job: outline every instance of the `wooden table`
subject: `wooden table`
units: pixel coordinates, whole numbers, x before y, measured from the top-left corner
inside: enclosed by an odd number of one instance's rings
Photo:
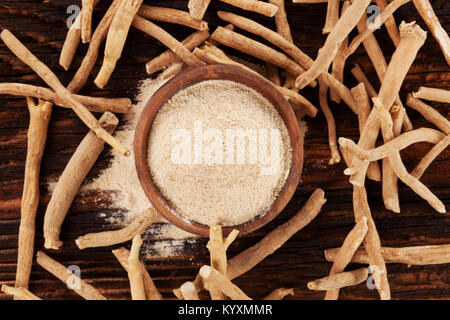
[[[324,188],[328,201],[322,212],[313,222],[287,242],[283,247],[252,270],[234,281],[250,296],[258,299],[279,286],[296,288],[294,299],[322,299],[324,293],[309,291],[306,286],[307,282],[327,275],[332,265],[324,260],[323,250],[340,246],[345,236],[354,224],[352,209],[352,189],[347,177],[343,175],[344,164],[328,165],[329,153],[324,115],[320,113],[315,119],[306,118],[308,130],[305,142],[305,165],[300,186],[291,202],[277,219],[262,229],[240,239],[230,248],[231,256],[255,243],[271,230],[294,214],[316,187]],[[26,149],[26,136],[28,124],[28,112],[23,98],[0,95],[0,283],[13,284],[15,277],[18,231]],[[78,197],[63,225],[62,236],[65,246],[61,252],[50,252],[50,256],[66,265],[80,265],[83,277],[109,299],[130,299],[127,275],[111,253],[111,248],[90,249],[79,252],[73,240],[82,233],[110,229],[100,216],[97,200],[108,206],[108,199],[101,199],[94,193]],[[67,73],[58,65],[59,54],[67,30],[65,26],[66,8],[74,4],[73,0],[34,1],[30,0],[0,0],[0,27],[9,29],[17,36],[67,84],[73,75],[74,67]],[[368,182],[369,200],[383,246],[427,245],[449,243],[450,216],[437,213],[407,187],[400,183],[401,214],[395,214],[384,209],[380,193],[381,187],[379,183]],[[44,212],[49,199],[45,183],[50,177],[57,178],[87,130],[72,111],[54,107],[42,168],[41,199],[37,220],[36,249],[43,249],[42,225]],[[122,58],[107,88],[102,91],[96,89],[91,79],[82,93],[98,96],[134,96],[138,81],[146,77],[144,63],[166,49],[161,44],[137,31],[132,29]],[[414,266],[390,264],[388,270],[393,299],[450,299],[450,265]],[[166,259],[146,259],[146,265],[157,286],[165,297],[172,298],[171,290],[194,276],[202,264],[209,260],[204,240],[199,240],[182,256]],[[449,69],[433,37],[428,32],[428,38],[409,73],[401,92],[402,98],[422,85],[450,89]],[[325,39],[321,32],[325,17],[326,4],[294,5],[287,1],[289,18],[296,44],[314,58]],[[450,206],[450,153],[447,149],[428,169],[422,180],[446,205]],[[45,299],[79,299],[65,285],[35,264],[31,276],[30,289],[37,295]],[[27,67],[15,58],[4,45],[0,45],[0,82],[18,82],[42,85],[42,81]],[[336,118],[338,135],[356,139],[358,134],[356,118],[345,105],[330,103]],[[357,61],[378,89],[379,83],[364,50],[360,48],[348,62],[345,82],[349,88],[357,84],[348,70]],[[378,299],[377,290],[369,290],[365,284],[341,290],[341,299]],[[408,170],[412,168],[431,146],[424,144],[418,144],[401,153]],[[433,0],[432,4],[447,31],[450,25],[450,7],[447,0]],[[396,20],[416,21],[426,28],[411,3],[397,11]],[[383,27],[376,35],[388,60],[395,49]],[[221,23],[214,12],[218,9],[231,9],[228,5],[215,1],[206,15],[212,29]],[[183,27],[158,23],[181,40],[192,31]],[[432,126],[412,109],[407,109],[415,128]],[[94,176],[109,163],[106,151],[89,176]],[[184,9],[188,1],[169,0],[161,1],[161,5]],[[254,18],[270,27],[275,27],[272,19],[240,11],[244,15]],[[308,88],[301,92],[318,106],[318,91]],[[96,24],[107,6],[103,0],[94,12]],[[445,117],[449,115],[448,105],[433,104]],[[77,55],[73,65],[78,66],[87,49],[85,45]],[[350,265],[348,269],[356,269],[358,265]]]

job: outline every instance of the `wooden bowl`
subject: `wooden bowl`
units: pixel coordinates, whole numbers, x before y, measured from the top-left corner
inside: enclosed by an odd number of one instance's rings
[[[166,83],[150,98],[142,112],[135,132],[134,145],[135,158],[138,177],[145,193],[157,211],[167,220],[178,227],[191,233],[206,237],[209,236],[209,226],[188,220],[176,211],[163,196],[158,189],[152,178],[148,164],[148,146],[149,134],[154,120],[159,110],[174,94],[187,87],[206,80],[231,80],[254,89],[270,101],[280,114],[288,130],[292,151],[292,162],[289,174],[284,186],[268,211],[250,221],[240,225],[222,228],[225,236],[234,229],[238,229],[241,235],[251,232],[265,225],[277,216],[284,208],[292,197],[299,183],[303,164],[303,142],[296,118],[291,107],[282,94],[268,81],[250,72],[237,67],[224,65],[208,65],[200,67],[189,69]]]

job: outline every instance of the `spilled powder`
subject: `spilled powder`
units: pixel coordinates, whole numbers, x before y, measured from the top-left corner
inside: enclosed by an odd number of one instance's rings
[[[252,220],[268,211],[282,188],[289,173],[292,153],[287,129],[281,117],[273,105],[259,93],[247,86],[226,80],[209,80],[198,83],[178,92],[160,109],[153,123],[149,139],[148,160],[151,173],[156,184],[167,200],[185,219],[207,225],[219,224],[226,226],[235,226]],[[241,134],[241,139],[237,138]]]
[[[126,226],[133,218],[151,206],[149,201],[141,187],[136,172],[134,155],[127,157],[122,156],[114,150],[110,150],[112,157],[109,167],[102,171],[98,177],[81,187],[80,193],[90,190],[103,191],[109,191],[114,190],[117,195],[111,207],[107,208],[117,210],[99,213],[99,217],[104,219],[105,224],[111,224],[118,228]],[[147,242],[144,247],[144,254],[151,256],[164,257],[182,255],[184,247],[191,246],[197,237],[168,223],[158,223],[153,225],[142,235]],[[116,131],[114,136],[126,146],[129,150],[133,150],[133,145],[135,129],[142,111],[149,99],[167,80],[149,78],[140,83],[137,96],[135,98],[136,103],[132,105],[129,111],[123,115],[123,121]],[[49,192],[52,192],[57,182],[51,180],[48,184]]]

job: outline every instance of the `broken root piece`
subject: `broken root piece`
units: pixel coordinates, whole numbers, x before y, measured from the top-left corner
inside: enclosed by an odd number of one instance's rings
[[[348,35],[356,25],[370,3],[372,0],[355,0],[349,8],[345,12],[343,16],[339,20],[336,25],[330,33],[324,45],[320,50],[317,58],[312,66],[304,73],[297,78],[296,83],[297,88],[302,89],[321,74],[328,69],[331,63],[334,59],[338,51],[339,47],[347,37]]]
[[[368,217],[361,213],[361,217],[358,222],[355,226],[346,237],[343,244],[340,249],[332,266],[330,272],[330,277],[336,274],[343,272],[345,268],[350,262],[354,254],[363,241],[368,231],[367,218]],[[339,295],[339,287],[334,289],[327,289],[325,300],[337,300]],[[308,283],[308,287],[313,290],[312,288],[310,288]],[[320,289],[313,289],[318,290]]]
[[[104,149],[104,141],[100,139],[91,131],[85,137],[77,148],[60,177],[53,192],[45,213],[44,224],[44,229],[45,247],[48,249],[59,249],[62,243],[59,239],[61,226],[72,203],[82,183]],[[100,118],[99,122],[107,132],[112,133],[116,128],[118,124],[118,119],[111,113],[107,112]]]
[[[281,300],[285,298],[286,296],[290,295],[294,295],[294,289],[292,288],[278,288],[274,290],[269,294],[265,297],[264,296],[263,300]]]
[[[197,293],[195,285],[192,282],[188,281],[190,282],[185,282],[180,288],[181,292],[183,296],[184,300],[200,300],[200,299]]]
[[[418,91],[414,93],[413,92],[413,97],[416,98],[432,101],[444,103],[450,103],[450,91],[436,88],[420,87]]]
[[[386,263],[399,263],[409,265],[425,265],[446,264],[450,263],[450,244],[444,244],[440,245],[420,246],[413,246],[400,248],[386,247],[380,249]],[[352,262],[356,263],[367,264],[369,263],[367,252],[363,249],[359,249],[352,258]],[[325,259],[331,262],[335,260],[338,249],[329,249],[325,250]]]
[[[341,162],[341,157],[338,148],[337,143],[336,128],[335,121],[334,117],[329,107],[328,100],[328,89],[329,87],[325,84],[323,80],[319,80],[319,97],[320,107],[325,116],[327,122],[328,130],[328,138],[331,155],[329,162],[331,165]]]
[[[411,173],[411,175],[417,179],[420,179],[423,174],[426,170],[431,164],[439,155],[441,153],[449,146],[450,142],[450,135],[448,135],[432,148],[421,160]]]
[[[204,288],[209,291],[220,291],[226,296],[233,300],[252,300],[239,288],[235,285],[224,275],[210,266],[204,266],[200,269],[199,273],[203,280]]]
[[[139,258],[139,252],[143,241],[139,233],[133,239],[128,260],[128,276],[130,284],[130,288],[132,300],[146,300],[146,296],[143,275]]]
[[[44,100],[65,108],[71,108],[65,104],[64,101],[51,89],[26,84],[16,83],[0,83],[0,94],[6,94],[18,96],[31,97]],[[126,113],[132,104],[130,99],[126,98],[101,98],[78,95],[74,95],[74,98],[81,103],[86,106],[87,109],[92,112],[101,112]]]
[[[90,41],[92,32],[92,17],[94,6],[94,0],[82,0],[82,9],[80,14],[81,16],[81,39],[83,43],[87,43]]]
[[[18,250],[16,279],[15,286],[27,289],[32,267],[34,251],[35,231],[35,223],[36,215],[39,203],[39,183],[41,163],[47,139],[48,128],[51,116],[52,108],[52,103],[41,101],[36,105],[32,98],[27,98],[28,107],[30,118],[30,122],[27,135],[27,153],[25,165],[25,173],[21,206],[21,212],[18,239]]]
[[[189,13],[191,17],[197,20],[199,20],[203,19],[203,17],[211,1],[212,0],[189,0],[188,5]]]
[[[176,61],[178,57],[175,53],[170,50],[168,50],[163,53],[157,57],[153,59],[146,64],[146,70],[148,74],[152,74],[158,71],[163,69]],[[210,35],[208,31],[204,30],[205,31],[198,31],[192,34],[182,41],[181,43],[187,50],[192,50],[203,43],[204,41],[208,39]]]
[[[108,82],[122,53],[124,45],[126,41],[131,24],[143,1],[144,0],[129,0],[127,1],[122,1],[111,23],[108,33],[105,48],[104,60],[101,68],[94,82],[99,88],[103,89]]]
[[[367,280],[368,276],[368,268],[361,268],[353,271],[337,273],[314,281],[308,282],[307,286],[311,290],[338,290],[342,288],[351,286],[355,286]]]
[[[275,5],[263,1],[255,0],[219,0],[221,1],[244,10],[250,11],[262,14],[263,15],[271,17],[274,17],[275,15],[278,11],[278,7]]]
[[[53,72],[43,63],[32,54],[9,30],[5,29],[1,32],[0,37],[7,46],[15,55],[36,72],[56,93],[67,106],[71,107],[78,116],[91,130],[95,132],[97,136],[109,144],[121,154],[127,156],[131,154],[129,150],[126,147],[110,134],[104,130],[97,120],[86,108],[86,107],[76,100],[72,93],[65,88]]]
[[[42,299],[36,296],[26,289],[22,287],[17,288],[15,287],[11,287],[7,285],[2,285],[1,289],[5,294],[14,296],[15,299],[20,300],[42,300]]]
[[[77,246],[82,250],[86,248],[101,247],[109,246],[125,242],[131,240],[137,235],[143,233],[151,224],[163,221],[162,218],[154,208],[150,208],[142,212],[135,214],[132,221],[124,228],[119,230],[87,234],[76,239]]]
[[[146,270],[145,266],[139,261],[139,267],[140,267],[143,278],[145,290],[147,300],[162,300],[162,296],[156,287],[152,279]],[[128,272],[129,268],[128,260],[130,255],[130,251],[125,248],[121,247],[112,251],[112,252],[123,268]]]
[[[64,266],[58,262],[52,259],[43,252],[38,250],[37,255],[37,263],[43,268],[52,274],[64,283],[67,284],[74,284],[71,289],[82,297],[87,300],[106,300],[106,298],[102,295],[93,287],[77,276]]]

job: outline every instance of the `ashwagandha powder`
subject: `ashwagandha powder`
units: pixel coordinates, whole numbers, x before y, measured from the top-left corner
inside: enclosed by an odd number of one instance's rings
[[[110,224],[117,228],[125,227],[133,218],[152,206],[142,189],[137,176],[134,155],[126,157],[111,149],[112,158],[108,167],[100,173],[98,177],[82,186],[80,193],[90,190],[103,191],[115,190],[117,195],[110,209],[117,209],[114,211],[100,212],[99,217],[105,220],[105,224]],[[198,236],[191,234],[168,223],[159,223],[151,226],[142,236],[146,242],[144,249],[144,253],[150,256],[165,257],[182,255],[184,246],[192,246]],[[133,150],[133,145],[135,129],[141,113],[149,99],[166,81],[159,78],[155,79],[148,78],[142,81],[139,86],[135,102],[127,113],[123,115],[122,122],[114,134],[129,150]],[[57,182],[53,180],[48,182],[48,189],[51,194]]]
[[[290,170],[292,154],[288,131],[281,117],[273,105],[259,93],[249,87],[232,81],[222,80],[208,80],[193,85],[175,94],[159,111],[153,123],[150,134],[148,152],[148,163],[154,182],[167,200],[185,219],[207,225],[218,224],[225,226],[234,226],[250,221],[268,211],[284,185]]]

